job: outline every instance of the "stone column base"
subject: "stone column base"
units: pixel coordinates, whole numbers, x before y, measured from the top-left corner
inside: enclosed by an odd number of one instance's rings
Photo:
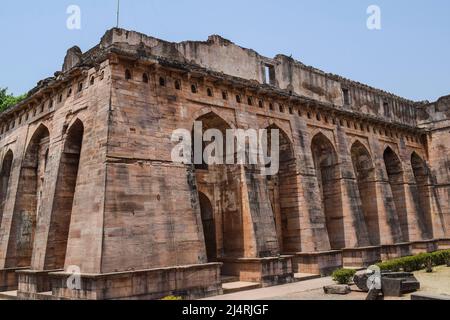
[[[19,271],[29,269],[27,268],[12,268],[10,269],[4,269],[0,270],[0,292],[13,291],[18,290],[18,277],[16,272]]]
[[[344,267],[361,268],[366,268],[377,263],[381,262],[381,246],[371,246],[373,247],[350,248],[343,249],[343,263]]]
[[[293,257],[293,268],[295,273],[302,273],[317,274],[323,276],[328,276],[332,274],[335,270],[342,268],[343,264],[342,251],[324,251],[326,252],[304,253],[296,253]]]
[[[238,258],[234,259],[232,258],[220,259],[223,264],[222,274],[229,276],[234,276],[239,277],[240,281],[251,282],[258,282],[264,287],[274,286],[280,284],[290,283],[294,281],[294,275],[292,267],[292,256],[279,256],[281,257],[265,258]]]
[[[222,294],[221,275],[221,263],[210,263],[208,264],[174,267],[137,271],[124,272],[105,274],[80,274],[81,289],[72,289],[67,287],[67,281],[73,274],[63,272],[51,273],[49,275],[52,281],[52,292],[55,299],[64,300],[152,300],[161,299],[168,296],[179,296],[188,300],[203,298]]]
[[[425,240],[423,241],[419,241],[411,242],[411,252],[414,256],[415,255],[422,253],[429,253],[434,252],[438,250],[438,240]]]
[[[38,294],[52,291],[51,280],[48,273],[59,272],[63,270],[40,271],[34,270],[23,270],[21,271],[17,271],[18,279],[18,297],[21,299],[38,299]]]
[[[438,242],[438,250],[449,250],[450,248],[450,238],[445,238],[443,239],[439,239]]]
[[[400,243],[398,244],[386,245],[382,245],[381,248],[381,259],[382,261],[386,261],[403,257],[412,255],[411,243]]]

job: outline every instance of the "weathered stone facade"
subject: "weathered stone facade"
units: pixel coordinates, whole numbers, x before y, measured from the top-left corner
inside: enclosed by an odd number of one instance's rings
[[[444,97],[434,103],[415,102],[309,67],[283,55],[270,59],[236,45],[218,36],[211,36],[207,42],[170,43],[126,30],[114,29],[107,32],[98,45],[84,54],[77,48],[69,49],[61,72],[39,83],[26,100],[0,115],[0,291],[17,290],[22,298],[44,298],[63,299],[136,299],[159,298],[172,294],[193,298],[221,294],[221,275],[233,276],[267,286],[292,281],[295,272],[327,274],[340,266],[367,266],[378,261],[414,253],[450,247],[450,98]],[[197,119],[207,128],[277,129],[281,131],[280,171],[277,176],[263,177],[253,166],[228,165],[201,167],[174,163],[171,158],[173,129],[191,129]],[[81,288],[69,289],[67,281],[74,266],[81,270]]]

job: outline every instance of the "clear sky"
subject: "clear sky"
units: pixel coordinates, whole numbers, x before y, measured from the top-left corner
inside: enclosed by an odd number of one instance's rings
[[[244,47],[251,48],[266,56],[272,57],[279,53],[290,55],[306,64],[380,88],[414,100],[435,100],[439,97],[450,93],[450,1],[443,0],[260,0],[121,0],[121,27],[138,31],[170,41],[195,40],[206,40],[209,34],[219,34]],[[116,0],[0,0],[0,33],[2,44],[0,48],[0,87],[8,87],[13,93],[18,94],[28,91],[40,80],[60,70],[66,50],[73,45],[78,45],[84,51],[97,44],[105,31],[115,25]],[[81,30],[70,30],[66,27],[67,7],[72,4],[81,7]],[[366,12],[369,5],[378,5],[381,10],[381,30],[369,30],[365,24],[369,16]]]

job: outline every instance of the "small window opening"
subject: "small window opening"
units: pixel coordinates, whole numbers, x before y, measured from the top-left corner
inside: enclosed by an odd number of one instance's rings
[[[211,88],[207,88],[207,93],[208,97],[213,97],[213,93]]]
[[[269,103],[269,108],[272,112],[274,109],[273,103]]]
[[[241,103],[241,99],[240,95],[236,95],[236,101],[237,103]]]
[[[295,112],[293,112],[293,108],[291,107],[289,107],[289,112],[291,115]]]
[[[67,93],[67,97],[70,97],[72,93],[72,88],[69,88]]]
[[[165,87],[166,83],[165,79],[162,77],[160,77],[159,80],[159,85],[163,87]]]
[[[95,81],[95,77],[93,76],[91,76],[90,83],[91,86],[94,85]]]
[[[125,74],[125,79],[127,80],[131,80],[132,78],[131,71],[128,69],[126,69]]]
[[[349,104],[350,106],[350,94],[348,89],[342,89],[344,102],[344,105],[348,106]]]
[[[78,85],[78,92],[81,92],[83,89],[83,84],[81,81]]]
[[[181,90],[181,82],[178,80],[176,80],[175,83],[175,89],[177,90]]]
[[[61,93],[58,98],[58,102],[61,103],[63,98]]]
[[[222,91],[222,96],[223,100],[227,100],[228,99],[228,95],[226,91]]]
[[[264,83],[267,84],[274,85],[275,83],[275,70],[274,66],[267,64],[265,65],[264,66]]]
[[[264,108],[264,104],[262,100],[259,100],[258,104],[259,106],[259,108]]]
[[[197,93],[197,86],[194,84],[192,84],[191,87],[191,92],[195,94]]]
[[[284,106],[280,104],[279,106],[279,110],[282,114],[283,112],[284,114],[285,110]]]
[[[147,74],[148,73],[144,73],[142,77],[143,82],[145,83],[149,83],[149,78]]]
[[[253,104],[253,98],[252,97],[248,97],[247,102],[249,106],[252,106]]]

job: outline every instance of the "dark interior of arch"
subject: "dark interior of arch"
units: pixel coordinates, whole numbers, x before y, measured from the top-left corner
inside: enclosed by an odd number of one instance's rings
[[[281,252],[297,252],[301,251],[300,227],[299,220],[299,202],[298,197],[296,160],[292,144],[284,131],[274,125],[267,128],[268,140],[268,146],[267,154],[271,156],[270,151],[272,143],[272,130],[278,130],[279,136],[279,170],[277,175],[273,176],[267,176],[267,184],[276,227],[278,240]]]
[[[386,199],[394,201],[401,228],[404,242],[408,242],[410,238],[409,236],[409,232],[407,214],[405,190],[403,173],[403,169],[400,160],[393,150],[389,146],[384,153],[384,161],[386,169],[388,176],[389,183],[392,191],[393,199]]]
[[[42,200],[42,193],[45,181],[45,174],[48,154],[49,142],[49,130],[44,126],[40,126],[35,133],[29,143],[22,164],[20,173],[17,197],[14,210],[6,263],[6,267],[30,267],[35,231],[37,214]]]
[[[414,197],[415,202],[418,209],[420,219],[419,224],[421,228],[423,239],[433,239],[433,231],[431,213],[431,202],[430,183],[428,169],[425,161],[421,158],[414,152],[411,158],[411,163],[413,171],[416,184],[416,188],[413,189],[415,194]]]
[[[357,180],[358,187],[362,205],[363,212],[369,235],[371,245],[375,246],[380,244],[380,232],[377,203],[376,194],[376,186],[374,165],[370,154],[364,145],[357,141],[351,148],[351,153],[352,161]]]
[[[345,248],[344,218],[342,204],[339,166],[335,150],[331,142],[322,134],[318,134],[313,138],[311,147],[317,176],[319,185],[321,199],[324,206],[324,213],[325,213],[327,229],[331,247],[334,251]]]
[[[84,126],[78,119],[71,127],[67,133],[63,151],[61,155],[56,190],[53,205],[49,233],[49,239],[47,246],[45,261],[45,269],[50,270],[55,270],[64,268],[71,217],[76,186],[84,133]]]
[[[4,157],[1,169],[0,176],[0,226],[1,224],[4,210],[5,206],[5,200],[6,202],[9,187],[9,183],[13,161],[13,155],[12,151],[9,150]]]

